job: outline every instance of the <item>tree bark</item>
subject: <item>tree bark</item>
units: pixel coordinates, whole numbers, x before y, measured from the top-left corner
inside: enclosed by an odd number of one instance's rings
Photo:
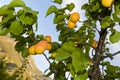
[[[97,48],[95,50],[95,55],[93,57],[93,67],[92,65],[93,68],[91,72],[89,72],[89,76],[90,80],[98,80],[98,78],[99,78],[101,74],[99,66],[100,64],[100,59],[102,55],[102,51],[103,47],[106,37],[107,33],[107,29],[101,29],[100,36]]]

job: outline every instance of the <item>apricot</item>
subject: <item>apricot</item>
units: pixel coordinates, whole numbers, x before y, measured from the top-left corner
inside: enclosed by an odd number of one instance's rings
[[[48,43],[47,49],[45,50],[51,50],[52,48],[52,44]]]
[[[94,40],[92,44],[92,47],[96,48],[98,45],[98,41]]]
[[[80,16],[78,12],[75,12],[71,14],[70,17],[70,21],[74,23],[76,23],[78,20],[79,22]]]
[[[36,46],[35,44],[35,53],[38,54],[43,54],[43,53],[45,49],[46,48],[41,45],[37,44]]]
[[[45,39],[48,43],[51,42],[52,38],[51,40],[51,36],[45,36]]]
[[[47,41],[45,41],[43,40],[39,42],[35,45],[39,45],[46,49],[47,49],[48,44]]]
[[[113,0],[101,0],[103,6],[106,7],[110,7],[112,4]]]
[[[74,23],[69,20],[68,23],[68,28],[71,28],[72,29],[76,27],[76,23]]]
[[[33,46],[30,46],[29,50],[28,50],[31,55],[34,55],[35,53],[35,45],[31,45]]]

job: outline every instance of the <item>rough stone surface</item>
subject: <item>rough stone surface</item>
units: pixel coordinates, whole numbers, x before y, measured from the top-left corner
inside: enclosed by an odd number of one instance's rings
[[[23,59],[17,51],[15,51],[14,46],[15,46],[15,42],[13,38],[10,38],[10,36],[0,36],[0,58],[3,58],[4,57],[6,61],[7,68],[7,72],[11,75],[15,73],[14,72],[19,70],[20,67],[24,67],[25,72],[24,70],[23,75],[24,77],[21,79],[24,80],[27,78],[29,79],[27,80],[50,80],[52,79],[43,76],[44,74],[38,69],[32,56],[27,57],[29,58]]]

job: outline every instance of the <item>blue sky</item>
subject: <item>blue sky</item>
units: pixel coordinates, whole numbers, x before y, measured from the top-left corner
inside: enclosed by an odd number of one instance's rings
[[[45,15],[48,8],[50,6],[54,3],[51,2],[51,0],[24,0],[27,6],[31,7],[33,10],[39,11],[38,19],[39,29],[37,33],[38,34],[51,35],[53,40],[53,41],[57,41],[58,35],[60,33],[56,32],[55,25],[53,23],[53,15],[51,15],[45,18]],[[49,67],[49,65],[44,56],[42,55],[35,55],[34,58],[37,64],[38,68],[42,71],[43,71]],[[67,4],[71,2],[74,2],[76,5],[76,9],[75,7],[74,11],[78,11],[81,15],[81,20],[84,20],[85,19],[84,12],[85,11],[80,10],[80,6],[86,2],[88,0],[64,0],[64,3],[62,5],[63,7],[66,3]],[[120,65],[120,55],[116,56],[114,60],[113,59],[112,64],[116,65]],[[110,47],[112,52],[114,52],[116,50],[120,50],[120,43],[119,41],[119,45],[115,44],[111,46]],[[0,0],[0,5],[7,4],[12,0]],[[47,52],[44,54],[48,54]]]

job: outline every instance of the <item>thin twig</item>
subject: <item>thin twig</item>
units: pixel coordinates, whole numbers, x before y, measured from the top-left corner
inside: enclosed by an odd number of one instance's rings
[[[51,63],[45,54],[43,53],[44,56],[50,65],[51,65]]]
[[[103,56],[103,58],[112,57],[117,55],[120,54],[120,51],[114,53],[108,54],[105,56]]]
[[[95,28],[99,34],[100,36],[100,32],[95,26]]]
[[[77,22],[83,23],[86,21],[79,21]]]
[[[70,76],[70,72],[67,77],[67,80],[68,80]]]

